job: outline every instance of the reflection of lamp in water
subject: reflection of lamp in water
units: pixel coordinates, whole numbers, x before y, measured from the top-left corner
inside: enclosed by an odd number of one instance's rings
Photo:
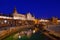
[[[33,30],[33,33],[35,33],[35,30]]]
[[[20,34],[19,36],[19,40],[21,38]]]

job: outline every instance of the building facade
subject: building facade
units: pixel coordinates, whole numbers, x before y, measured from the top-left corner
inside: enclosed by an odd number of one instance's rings
[[[19,14],[15,8],[13,15],[13,19],[25,20],[26,20],[26,16],[22,14]]]
[[[30,14],[32,13],[28,13],[25,15],[21,14],[17,12],[16,8],[14,9],[13,18],[15,19],[26,20],[35,20],[35,18]]]
[[[30,12],[28,13],[27,14],[27,20],[35,20],[35,17],[32,16]]]

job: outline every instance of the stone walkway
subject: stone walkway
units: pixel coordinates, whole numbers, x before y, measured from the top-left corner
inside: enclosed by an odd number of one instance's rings
[[[49,31],[51,31],[49,33],[57,36],[60,37],[60,25],[48,25],[48,26],[44,28]]]

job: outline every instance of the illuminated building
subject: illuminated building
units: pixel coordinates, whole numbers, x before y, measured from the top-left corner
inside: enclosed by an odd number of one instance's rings
[[[30,11],[28,14],[27,12],[27,20],[35,20],[35,18],[31,15]]]
[[[52,20],[53,25],[54,24],[58,24],[58,18],[53,17]]]
[[[19,14],[16,9],[15,7],[14,11],[13,16],[14,19],[25,20],[26,20],[26,16],[22,14]]]

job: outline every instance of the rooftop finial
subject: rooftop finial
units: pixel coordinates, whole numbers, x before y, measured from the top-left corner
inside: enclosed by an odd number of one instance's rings
[[[16,7],[14,7],[14,12],[16,12]]]
[[[18,13],[16,7],[14,7],[14,12],[13,10],[14,13]]]

